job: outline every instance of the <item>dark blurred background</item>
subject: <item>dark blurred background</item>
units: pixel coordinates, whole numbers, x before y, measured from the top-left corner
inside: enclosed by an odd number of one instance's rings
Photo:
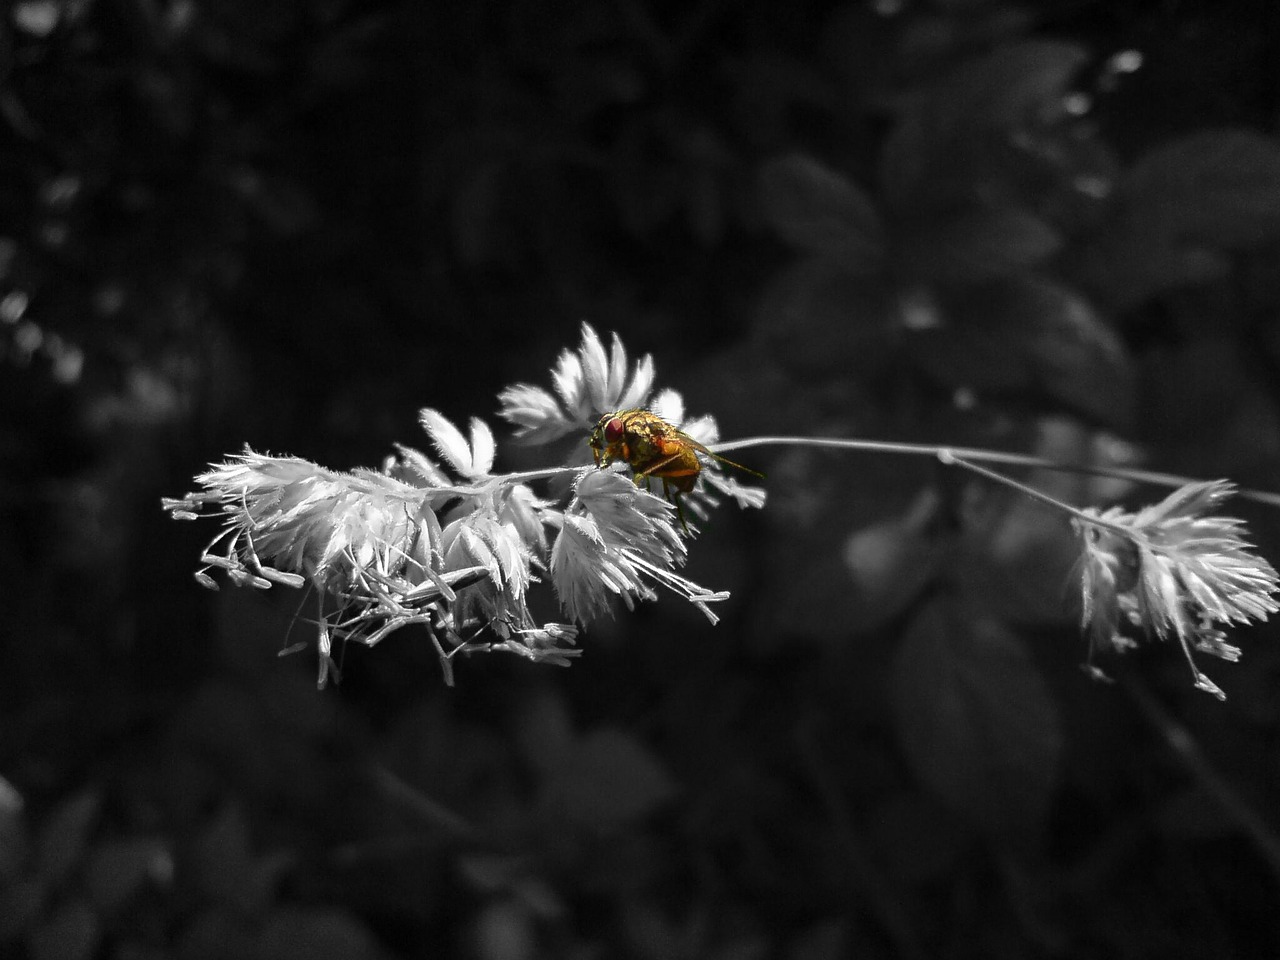
[[[0,35],[0,775],[0,954],[22,958],[717,958],[1263,957],[1280,955],[1280,656],[1272,630],[1240,631],[1243,662],[1204,664],[1230,700],[1195,692],[1176,648],[1155,644],[1107,667],[1117,684],[1090,682],[1073,613],[1071,531],[1036,506],[910,460],[805,452],[741,454],[769,474],[770,505],[759,515],[722,509],[692,549],[691,577],[735,594],[717,628],[671,599],[593,626],[571,670],[482,656],[459,664],[457,688],[443,686],[433,652],[407,631],[373,651],[348,650],[342,686],[317,693],[311,656],[277,658],[298,599],[287,590],[203,592],[189,576],[213,525],[172,523],[158,508],[208,462],[248,444],[341,468],[377,465],[395,440],[418,444],[417,407],[492,418],[498,388],[538,381],[584,319],[658,359],[659,378],[734,436],[777,432],[987,445],[1094,463],[1124,457],[1162,469],[1280,490],[1280,34],[1274,0],[879,0],[799,3],[535,0],[447,5],[318,0],[16,0]],[[1164,492],[1044,475],[1030,479],[1073,503],[1152,502]],[[1278,515],[1239,502],[1263,554],[1280,558]],[[514,470],[547,462],[504,443],[499,462]]]

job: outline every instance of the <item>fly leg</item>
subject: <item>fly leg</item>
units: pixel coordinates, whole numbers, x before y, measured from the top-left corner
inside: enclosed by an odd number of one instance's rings
[[[677,511],[677,515],[683,531],[687,538],[690,534],[683,512],[679,490],[673,496],[667,478],[663,477],[663,490],[664,496],[667,500],[675,505]]]
[[[635,475],[637,485],[642,475],[646,481],[646,490],[651,476],[656,475],[662,479],[664,497],[676,506],[678,518],[685,534],[689,535],[689,529],[683,513],[679,492],[672,494],[668,477],[657,472],[681,457],[678,451],[651,464]]]
[[[655,462],[649,465],[643,470],[636,474],[637,478],[642,477],[648,478],[652,475],[662,476],[656,472],[679,458],[680,454],[676,453]]]

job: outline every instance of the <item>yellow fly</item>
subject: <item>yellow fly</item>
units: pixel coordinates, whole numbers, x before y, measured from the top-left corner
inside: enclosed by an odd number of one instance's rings
[[[601,417],[588,440],[597,466],[606,466],[620,460],[631,465],[636,485],[653,477],[662,479],[664,495],[675,504],[682,525],[687,531],[678,494],[692,492],[702,468],[699,453],[759,477],[764,475],[721,456],[651,412],[643,409],[632,409],[608,413]]]

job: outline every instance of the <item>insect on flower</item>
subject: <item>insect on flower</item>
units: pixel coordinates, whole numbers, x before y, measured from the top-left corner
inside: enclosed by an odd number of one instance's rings
[[[631,465],[637,486],[643,478],[647,490],[650,478],[662,479],[664,496],[675,504],[682,527],[687,530],[679,495],[693,490],[702,467],[698,454],[703,454],[715,460],[759,477],[763,474],[721,456],[650,411],[642,409],[629,409],[606,414],[601,417],[588,440],[597,466],[603,467],[619,460]]]

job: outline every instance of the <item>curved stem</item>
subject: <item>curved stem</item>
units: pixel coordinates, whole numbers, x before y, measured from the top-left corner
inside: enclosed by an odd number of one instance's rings
[[[504,482],[513,482],[550,477],[566,473],[579,472],[590,464],[579,464],[578,465],[547,468],[498,475],[497,479]]]
[[[937,455],[940,462],[946,465],[955,465],[1020,492],[1049,506],[1064,511],[1084,523],[1111,530],[1131,540],[1136,537],[1133,529],[1088,513],[1020,482],[996,472],[980,466],[958,456],[950,448],[942,448]]]
[[[1092,466],[1054,460],[1032,455],[985,449],[928,444],[833,438],[788,436],[761,436],[713,444],[708,447],[717,453],[762,446],[796,446],[840,449],[864,452],[937,457],[945,451],[970,462],[997,463],[1119,479],[1174,488],[1200,481],[1196,478],[1176,474],[1121,467]],[[1237,496],[1280,508],[1280,493],[1242,488],[1236,491]]]
[[[1260,856],[1276,878],[1280,880],[1280,839],[1267,819],[1256,811],[1225,775],[1215,768],[1188,729],[1174,719],[1163,707],[1147,687],[1137,681],[1126,679],[1121,687],[1134,701],[1143,717],[1163,738],[1172,752],[1189,773],[1197,785],[1245,835],[1252,842]]]

